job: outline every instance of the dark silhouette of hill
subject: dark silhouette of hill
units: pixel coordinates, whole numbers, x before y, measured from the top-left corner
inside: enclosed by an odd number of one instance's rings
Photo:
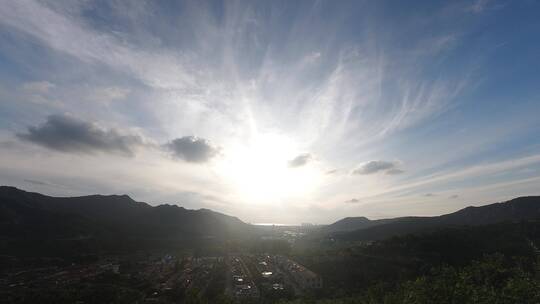
[[[45,238],[97,238],[102,237],[113,238],[170,239],[215,238],[247,235],[251,230],[251,226],[236,218],[206,209],[191,210],[173,205],[160,205],[154,207],[142,202],[137,202],[126,195],[95,195],[76,197],[52,197],[24,191],[13,187],[0,186],[0,236],[6,238],[40,239]]]
[[[338,232],[355,231],[353,230],[363,229],[391,222],[398,219],[390,219],[370,220],[365,217],[346,217],[334,223],[329,225],[322,228],[322,231],[326,233]]]
[[[538,251],[537,247],[540,242],[540,220],[529,220],[516,223],[508,222],[476,226],[460,226],[437,229],[430,232],[397,236],[371,242],[369,245],[350,244],[349,246],[335,246],[327,247],[320,253],[326,257],[307,257],[305,264],[324,277],[326,288],[338,287],[357,292],[362,292],[367,286],[385,282],[386,288],[383,293],[389,292],[389,287],[398,282],[406,280],[412,280],[447,266],[456,268],[467,267],[472,262],[483,258],[487,255],[500,255],[507,258],[507,262],[515,260],[535,273],[534,266],[537,262]],[[368,303],[387,303],[382,299]],[[450,301],[432,303],[450,303]]]
[[[256,228],[234,217],[205,209],[191,210],[173,205],[161,205],[153,207],[143,202],[137,202],[126,195],[95,195],[76,197],[52,197],[24,191],[13,187],[0,186],[0,237],[7,238],[44,239],[96,238],[102,237],[115,238],[167,239],[220,238],[247,236],[255,232]],[[484,225],[505,222],[517,222],[525,220],[540,218],[540,197],[521,197],[506,202],[477,207],[468,207],[453,213],[432,217],[405,217],[389,219],[371,220],[364,217],[347,217],[323,228],[319,233],[331,234],[338,239],[367,241],[449,227]]]
[[[540,197],[536,196],[520,197],[506,202],[498,203],[477,207],[467,207],[456,212],[444,215],[431,217],[406,217],[371,221],[364,217],[354,218],[346,218],[324,228],[326,232],[332,234],[339,239],[365,241],[382,239],[398,235],[410,234],[443,228],[459,226],[473,226],[486,225],[507,222],[516,222],[540,218]]]

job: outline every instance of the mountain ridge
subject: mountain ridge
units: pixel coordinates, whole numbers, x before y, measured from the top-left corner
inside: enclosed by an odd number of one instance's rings
[[[348,218],[347,225],[344,225],[343,219],[332,224],[325,228],[324,233],[336,236],[341,239],[365,241],[374,240],[400,235],[421,232],[425,230],[444,228],[455,226],[474,226],[485,225],[504,222],[512,222],[530,220],[540,218],[540,196],[522,196],[503,202],[499,202],[482,206],[469,206],[451,213],[429,217],[416,217],[412,216],[389,219],[375,220],[372,221],[364,217],[360,217]],[[351,220],[358,218],[360,220]]]
[[[128,237],[142,237],[149,238],[167,237],[180,239],[195,237],[226,237],[249,232],[249,225],[237,218],[207,209],[194,210],[175,205],[164,204],[156,206],[152,206],[144,202],[137,202],[127,195],[96,195],[69,197],[53,197],[8,186],[0,186],[0,224],[2,236],[15,236],[19,235],[48,237],[84,234],[94,235],[111,234],[116,234]]]
[[[252,233],[257,228],[237,218],[207,209],[189,209],[173,204],[164,204],[152,206],[145,202],[137,202],[128,195],[102,195],[98,194],[85,196],[63,197],[53,197],[8,186],[0,186],[0,237],[24,236],[29,237],[46,237],[82,235],[98,236],[111,234],[124,237],[147,238],[165,238],[178,239],[208,237],[222,238]],[[344,218],[315,232],[318,236],[329,235],[339,239],[364,241],[380,239],[398,235],[417,233],[426,230],[457,226],[472,226],[511,221],[519,221],[540,218],[540,196],[521,196],[508,201],[479,206],[469,206],[448,214],[429,217],[410,216],[386,219],[371,220],[362,216]]]

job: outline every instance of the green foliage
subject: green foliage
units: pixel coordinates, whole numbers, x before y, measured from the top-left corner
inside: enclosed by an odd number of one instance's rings
[[[376,284],[367,289],[362,293],[353,297],[315,301],[311,299],[282,303],[295,304],[373,304],[377,303],[390,304],[426,304],[430,303],[447,304],[512,304],[516,303],[525,304],[540,303],[540,279],[519,261],[506,259],[502,254],[489,255],[464,267],[444,266],[435,268],[428,274],[405,282],[394,288],[381,284]]]
[[[535,252],[532,243],[540,244],[540,221],[530,221],[518,223],[504,223],[485,226],[448,228],[416,235],[409,235],[396,237],[367,244],[352,246],[345,248],[333,246],[312,254],[305,254],[293,257],[298,261],[318,273],[324,278],[325,292],[325,297],[337,297],[341,298],[362,293],[376,285],[383,290],[391,290],[403,282],[415,279],[430,274],[431,269],[437,269],[445,265],[451,266],[457,269],[469,265],[475,260],[480,260],[486,254],[500,253],[507,257],[518,257],[520,266],[529,273],[535,260]]]
[[[435,271],[432,275],[424,276],[404,284],[398,292],[401,303],[487,303],[540,303],[540,283],[534,276],[517,265],[507,265],[502,254],[488,256],[480,261],[474,262],[469,266],[459,269],[451,267],[443,267]]]

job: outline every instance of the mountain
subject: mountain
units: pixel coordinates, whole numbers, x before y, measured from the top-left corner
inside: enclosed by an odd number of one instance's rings
[[[379,225],[384,224],[397,220],[398,219],[390,219],[370,220],[365,217],[346,217],[332,224],[322,227],[322,231],[326,233],[339,232],[352,231],[360,229],[363,229]]]
[[[32,238],[36,239],[51,238],[86,238],[113,237],[151,239],[169,239],[220,238],[235,236],[249,233],[251,226],[236,218],[206,209],[191,210],[173,205],[160,205],[154,207],[142,202],[137,202],[126,195],[95,195],[76,197],[52,197],[24,191],[13,187],[0,186],[0,238]]]
[[[529,197],[521,197],[505,202],[492,204],[479,207],[467,207],[456,212],[444,215],[431,217],[404,217],[400,218],[371,221],[365,218],[344,219],[329,226],[334,230],[330,232],[338,239],[363,241],[382,239],[394,236],[421,232],[457,226],[475,226],[492,224],[506,222],[516,222],[536,219],[540,218],[540,196],[531,196]],[[352,231],[351,227],[360,227]],[[336,230],[339,228],[343,230]]]
[[[366,228],[371,226],[374,221],[372,221],[365,217],[347,217],[327,226],[323,229],[328,232],[343,231],[351,231]]]

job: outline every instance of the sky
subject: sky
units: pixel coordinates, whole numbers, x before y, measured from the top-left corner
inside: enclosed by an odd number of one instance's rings
[[[0,184],[56,196],[75,196],[93,194],[124,194],[153,205],[168,203],[195,209],[206,208],[229,214],[251,223],[330,223],[347,216],[365,216],[372,219],[410,215],[440,215],[471,205],[482,205],[526,195],[540,195],[540,1],[502,1],[498,0],[452,1],[77,1],[0,0]]]

